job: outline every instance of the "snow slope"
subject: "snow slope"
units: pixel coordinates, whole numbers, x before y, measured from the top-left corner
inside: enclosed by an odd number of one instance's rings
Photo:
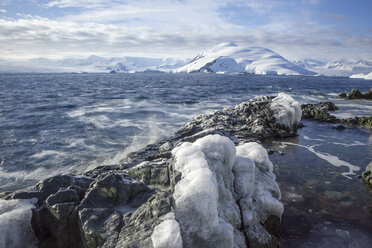
[[[173,71],[174,72],[204,72],[227,73],[243,73],[266,74],[291,75],[313,75],[316,73],[305,69],[290,62],[278,54],[268,49],[260,47],[251,47],[239,46],[233,43],[222,43],[212,48],[200,53],[188,64]]]
[[[366,74],[366,75],[362,73],[360,74],[355,74],[350,76],[350,78],[358,78],[363,79],[372,80],[372,72],[368,74]]]

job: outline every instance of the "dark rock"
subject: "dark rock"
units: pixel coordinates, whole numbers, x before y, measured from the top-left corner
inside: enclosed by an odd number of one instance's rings
[[[34,188],[35,189],[39,191],[43,192],[48,196],[55,193],[60,189],[62,188],[66,188],[72,185],[74,185],[78,186],[83,189],[85,189],[89,188],[89,185],[94,181],[92,178],[80,176],[66,175],[58,175],[60,176],[55,176],[44,180],[38,183]]]
[[[372,116],[368,116],[370,117],[358,117],[343,119],[339,120],[339,123],[345,124],[349,126],[357,126],[369,129],[372,129]]]
[[[346,127],[342,125],[338,125],[335,127],[333,127],[337,130],[344,130],[345,128]]]
[[[157,159],[153,161],[147,161],[140,164],[128,170],[128,175],[131,177],[148,185],[158,185],[169,186],[169,179],[168,166],[169,160],[163,159]]]
[[[62,203],[71,202],[75,204],[78,204],[80,201],[79,197],[76,191],[72,189],[60,189],[59,191],[54,194],[50,195],[46,200],[47,207],[48,206],[54,205],[58,203]]]
[[[120,231],[123,222],[122,215],[118,212],[110,209],[102,208],[86,208],[79,211],[79,217],[82,236],[84,247],[94,248],[97,247],[114,247]]]
[[[365,100],[372,100],[372,89],[371,89],[367,92],[366,93],[362,93],[362,92],[356,89],[352,89],[348,94],[344,93],[339,94],[339,98],[344,98],[352,100],[364,99]]]
[[[368,100],[372,100],[372,89],[371,89],[366,93],[364,94],[364,98]]]
[[[298,128],[302,128],[306,127],[301,121],[298,125]]]
[[[87,192],[85,197],[82,202],[79,208],[111,208],[117,205],[122,204],[126,204],[129,199],[131,193],[132,179],[128,178],[126,174],[120,173],[122,174],[114,173],[109,173],[101,176],[92,186]]]
[[[273,235],[279,239],[280,237],[280,218],[274,215],[270,215],[266,220],[264,223],[265,229],[272,235]]]
[[[367,166],[365,170],[362,174],[362,179],[365,183],[370,185],[372,188],[372,162],[370,162]]]
[[[363,97],[363,95],[359,90],[353,89],[348,93],[348,99],[362,99]]]
[[[120,232],[116,246],[117,247],[131,247],[135,248],[148,247],[152,247],[151,235],[155,226],[159,224],[161,221],[159,218],[164,215],[171,211],[172,202],[170,193],[166,192],[160,192],[149,198],[147,202],[141,206],[134,212],[131,214],[124,216],[124,223],[123,227]]]
[[[338,97],[344,99],[342,98],[347,98],[347,97],[346,93],[342,93],[338,95]]]
[[[334,123],[338,123],[345,124],[349,126],[357,126],[365,128],[372,129],[372,116],[366,117],[358,117],[343,119],[339,119],[334,116],[330,115],[329,111],[334,111],[339,109],[331,102],[320,102],[316,104],[304,104],[301,106],[302,110],[302,118],[307,119],[325,122]],[[338,127],[339,131],[343,127]]]
[[[36,198],[38,199],[38,203],[41,204],[41,203],[48,195],[48,194],[36,190],[32,190],[26,191],[20,190],[22,191],[17,191],[9,194],[4,198],[7,199],[27,199]]]

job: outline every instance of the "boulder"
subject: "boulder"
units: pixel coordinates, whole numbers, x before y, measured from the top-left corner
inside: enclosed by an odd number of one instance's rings
[[[348,94],[348,99],[361,99],[363,98],[363,94],[358,90],[356,89],[352,89]]]
[[[301,116],[305,119],[313,120],[332,123],[337,124],[345,124],[349,126],[356,126],[369,129],[372,129],[372,116],[366,117],[356,117],[344,119],[339,119],[329,113],[329,112],[338,110],[338,107],[331,102],[321,102],[314,104],[305,104],[301,105],[303,116]],[[345,129],[342,125],[337,125],[335,128],[339,130]]]
[[[366,100],[372,100],[372,89],[368,90],[366,93],[362,93],[362,92],[356,89],[352,89],[348,94],[344,93],[339,94],[338,97],[341,98],[353,100],[363,99]]]
[[[370,162],[367,166],[365,170],[362,174],[362,178],[365,183],[370,185],[372,188],[372,162]]]

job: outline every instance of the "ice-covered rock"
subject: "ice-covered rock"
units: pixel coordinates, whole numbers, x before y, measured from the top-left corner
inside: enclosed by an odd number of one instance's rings
[[[279,221],[283,211],[283,206],[280,200],[281,196],[279,188],[275,181],[275,177],[272,171],[272,164],[265,149],[257,143],[249,143],[241,145],[236,148],[233,142],[228,138],[218,135],[208,135],[191,143],[187,142],[172,150],[174,160],[173,169],[181,173],[181,179],[175,184],[173,196],[175,204],[174,208],[176,219],[180,225],[184,247],[246,247],[247,245],[244,240],[249,240],[249,245],[260,245],[264,247],[273,247],[278,244],[275,234],[266,229],[264,222],[274,215]]]
[[[182,248],[183,246],[182,240],[181,236],[179,223],[175,220],[174,212],[170,212],[164,216],[161,217],[162,221],[159,225],[155,226],[153,234],[152,233],[151,238],[154,248]]]
[[[29,200],[36,197],[33,211],[29,205],[23,228],[31,225],[40,247],[72,248],[121,247],[238,247],[276,247],[278,243],[279,227],[282,208],[280,201],[280,192],[275,182],[275,177],[272,172],[272,165],[264,148],[255,141],[267,138],[287,137],[296,135],[296,125],[291,129],[275,121],[274,112],[270,107],[274,97],[258,97],[247,102],[206,115],[200,116],[180,129],[175,135],[158,143],[149,145],[142,150],[129,154],[124,164],[101,166],[80,175],[58,175],[41,181],[32,188],[10,193],[2,193],[0,204],[16,202],[20,199]],[[0,207],[0,230],[11,230],[13,226],[4,215]],[[34,235],[30,231],[25,239],[32,240]],[[1,239],[5,235],[0,235],[0,242],[7,242],[12,239]],[[5,246],[11,248],[23,246],[18,244]],[[4,222],[7,229],[1,229]],[[174,210],[175,218],[171,217]]]
[[[274,113],[277,123],[284,125],[290,128],[291,128],[298,125],[301,119],[302,113],[301,107],[300,103],[294,100],[290,95],[283,93],[279,93],[272,101],[270,108],[274,111]]]

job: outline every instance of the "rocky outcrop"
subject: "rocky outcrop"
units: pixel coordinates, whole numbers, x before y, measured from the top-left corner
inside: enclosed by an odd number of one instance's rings
[[[344,93],[339,94],[339,98],[344,98],[352,100],[362,99],[367,100],[372,100],[372,89],[371,89],[367,92],[366,93],[362,93],[362,92],[356,89],[352,89],[348,94]]]
[[[365,170],[362,174],[362,178],[365,183],[370,185],[372,188],[372,162],[370,162],[367,166]]]
[[[307,119],[338,124],[342,124],[350,126],[358,126],[363,128],[372,129],[372,116],[366,117],[356,117],[344,119],[339,119],[329,113],[330,112],[338,110],[338,107],[331,102],[320,102],[315,104],[304,104],[301,106],[303,115],[302,116],[303,119]],[[337,129],[344,129],[340,126],[338,126]]]
[[[38,247],[80,248],[111,247],[206,247],[279,247],[279,227],[283,206],[280,201],[281,195],[272,170],[272,165],[264,148],[254,141],[270,138],[294,136],[301,116],[301,110],[298,103],[289,96],[283,94],[276,97],[259,97],[231,108],[227,108],[208,115],[201,115],[180,129],[175,136],[136,152],[129,154],[126,163],[119,165],[101,166],[80,175],[61,175],[46,179],[29,189],[6,194],[5,199],[27,199],[36,198],[31,221]]]

